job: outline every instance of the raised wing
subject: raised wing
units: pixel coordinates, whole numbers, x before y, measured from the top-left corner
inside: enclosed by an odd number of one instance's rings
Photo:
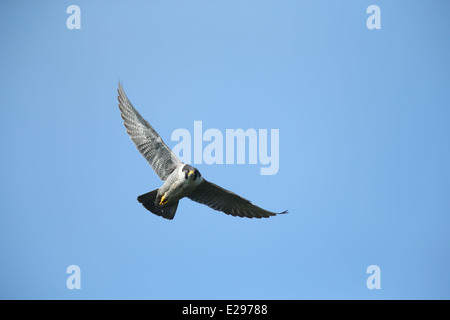
[[[126,96],[120,83],[119,82],[118,95],[119,107],[127,132],[139,151],[144,156],[158,176],[164,181],[181,162],[176,156],[168,147],[153,128],[136,110]]]
[[[248,200],[243,198],[236,194],[208,181],[204,180],[188,197],[192,200],[208,206],[216,210],[235,216],[254,218],[265,218],[276,215],[277,213],[271,212],[254,205]],[[288,213],[285,211],[278,214]]]

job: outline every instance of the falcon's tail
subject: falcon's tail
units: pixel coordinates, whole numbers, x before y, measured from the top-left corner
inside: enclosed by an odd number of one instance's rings
[[[175,203],[162,206],[159,205],[156,199],[157,195],[158,189],[157,189],[147,193],[139,196],[137,199],[145,208],[156,215],[161,216],[166,219],[170,220],[174,218],[178,205],[178,201]]]

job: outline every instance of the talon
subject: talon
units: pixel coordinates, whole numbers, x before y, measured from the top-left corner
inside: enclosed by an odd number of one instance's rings
[[[163,205],[167,204],[168,200],[166,198],[165,200],[165,195],[163,195],[160,201],[159,205]]]

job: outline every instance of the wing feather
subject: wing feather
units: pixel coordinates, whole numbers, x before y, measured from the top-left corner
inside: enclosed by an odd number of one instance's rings
[[[165,143],[151,125],[138,113],[129,100],[124,92],[121,84],[119,82],[118,95],[119,107],[124,124],[131,139],[135,144],[137,148],[149,163],[158,176],[164,181],[181,162]]]
[[[249,200],[245,199],[234,193],[206,180],[204,180],[192,193],[187,196],[190,199],[199,203],[204,204],[215,210],[221,211],[227,214],[234,216],[253,218],[266,218],[272,216],[279,214],[278,213],[268,211],[252,204]],[[279,213],[280,214],[288,213],[286,211]]]

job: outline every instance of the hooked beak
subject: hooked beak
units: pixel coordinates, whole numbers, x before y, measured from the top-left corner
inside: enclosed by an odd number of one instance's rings
[[[194,176],[194,171],[189,171],[188,173],[188,177],[192,176],[193,174]]]

